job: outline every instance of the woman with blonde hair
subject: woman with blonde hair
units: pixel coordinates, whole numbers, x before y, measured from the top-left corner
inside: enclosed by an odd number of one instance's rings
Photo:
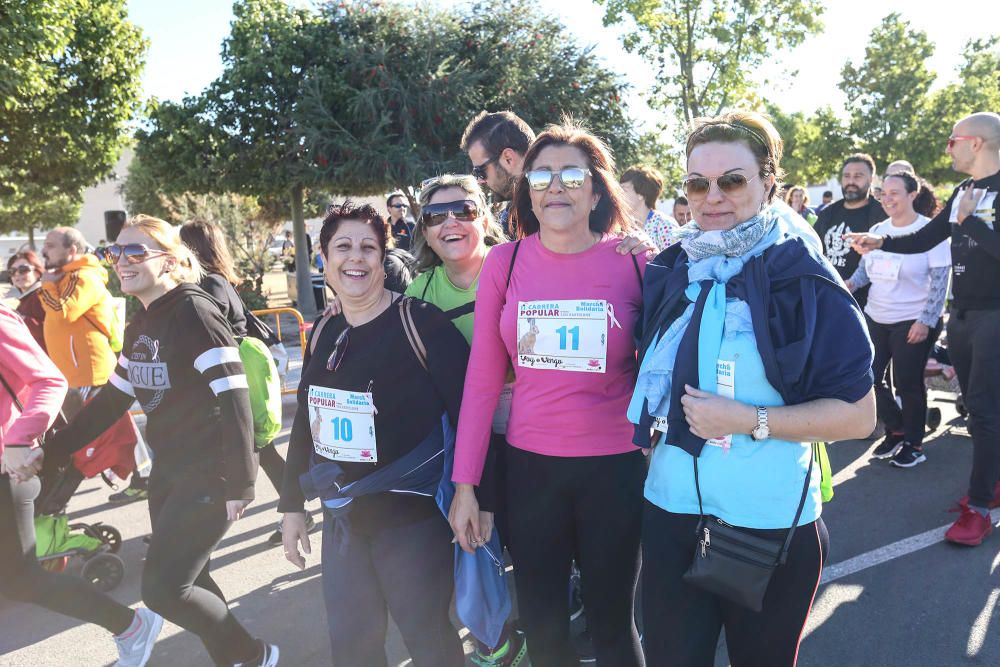
[[[176,228],[159,219],[141,215],[131,219],[104,253],[120,278],[122,291],[136,297],[145,309],[135,315],[126,330],[123,349],[108,385],[62,430],[46,441],[41,451],[48,462],[62,460],[100,435],[137,400],[148,418],[146,436],[155,457],[149,480],[149,508],[152,532],[143,573],[142,598],[150,608],[177,625],[199,635],[216,665],[277,665],[278,648],[253,638],[231,613],[224,595],[209,574],[210,555],[234,521],[240,518],[253,497],[258,458],[254,454],[253,424],[246,378],[231,328],[213,299],[196,285],[204,275],[198,261],[182,242]]]

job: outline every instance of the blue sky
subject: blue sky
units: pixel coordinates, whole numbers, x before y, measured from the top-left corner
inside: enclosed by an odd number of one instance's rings
[[[915,27],[927,31],[936,41],[936,52],[929,65],[939,74],[938,86],[954,79],[955,68],[960,64],[962,47],[968,39],[1000,33],[1000,2],[981,0],[954,6],[963,8],[953,19],[944,19],[940,3],[905,0],[848,0],[827,3],[824,34],[810,38],[806,44],[766,65],[760,74],[773,82],[768,87],[769,98],[787,111],[810,111],[827,104],[842,110],[846,102],[836,86],[845,60],[861,61],[870,31],[888,12],[899,11]],[[146,96],[179,101],[185,94],[197,94],[221,72],[220,50],[232,17],[230,0],[128,0],[130,19],[141,27],[151,43],[143,80]],[[642,125],[653,125],[658,117],[644,102],[643,93],[651,85],[651,75],[640,59],[623,52],[618,30],[602,27],[602,7],[584,0],[548,4],[548,8],[580,42],[595,45],[597,53],[613,69],[625,75],[634,87],[628,101],[635,119]],[[793,78],[784,75],[793,63],[798,73]],[[465,3],[446,0],[437,0],[445,6]],[[296,4],[310,5],[306,0],[295,0]]]

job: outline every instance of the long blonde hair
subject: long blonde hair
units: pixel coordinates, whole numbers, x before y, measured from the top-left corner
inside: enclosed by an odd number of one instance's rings
[[[475,202],[485,223],[484,244],[490,246],[507,241],[505,234],[495,219],[486,200],[485,194],[474,177],[466,175],[445,174],[430,181],[421,189],[418,200],[421,207],[427,206],[435,193],[443,189],[454,187],[462,188],[470,199]],[[415,226],[411,251],[417,261],[416,272],[421,273],[443,263],[427,242],[422,221],[418,219]]]
[[[197,258],[191,250],[181,239],[178,228],[163,220],[155,217],[142,214],[138,214],[127,221],[122,228],[133,228],[149,237],[159,245],[162,250],[168,253],[177,260],[176,265],[169,275],[179,283],[184,282],[199,283],[204,276],[203,270]]]

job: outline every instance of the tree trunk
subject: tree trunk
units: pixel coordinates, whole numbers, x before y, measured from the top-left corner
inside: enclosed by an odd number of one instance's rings
[[[28,246],[32,251],[36,251],[34,231],[33,227],[28,227]]]
[[[295,249],[296,283],[298,293],[297,308],[307,322],[313,321],[317,314],[317,305],[314,298],[311,279],[311,266],[309,262],[310,251],[307,240],[303,208],[303,186],[295,185],[291,192],[291,206]]]

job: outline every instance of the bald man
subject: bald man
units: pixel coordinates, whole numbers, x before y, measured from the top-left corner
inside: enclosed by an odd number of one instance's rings
[[[914,168],[910,162],[906,160],[896,160],[888,165],[885,173],[888,175],[901,172],[907,172],[915,174]]]
[[[1000,338],[1000,230],[996,229],[1000,205],[1000,114],[981,112],[967,116],[955,124],[946,149],[955,171],[972,176],[957,187],[940,213],[922,229],[912,235],[891,238],[868,234],[848,234],[859,253],[879,249],[888,252],[908,254],[924,252],[950,237],[953,274],[953,299],[947,328],[950,357],[955,367],[969,414],[968,423],[974,446],[974,456],[967,504],[962,502],[962,514],[944,535],[951,542],[972,546],[980,544],[992,531],[989,509],[1000,506]]]

